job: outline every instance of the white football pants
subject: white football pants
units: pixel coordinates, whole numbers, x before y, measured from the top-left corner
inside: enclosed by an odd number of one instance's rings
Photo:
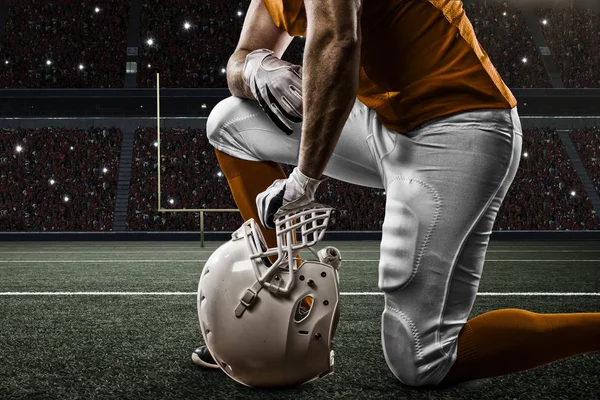
[[[382,125],[374,111],[356,101],[325,172],[328,176],[355,184],[386,189],[386,203],[379,262],[379,287],[384,292],[385,306],[382,317],[382,339],[384,354],[390,369],[402,383],[412,386],[439,385],[456,359],[458,333],[467,320],[476,297],[490,235],[499,208],[517,171],[521,152],[522,132],[517,110],[478,110],[433,120],[406,134],[394,133]],[[230,155],[247,160],[276,162],[297,165],[301,128],[299,123],[290,137],[277,129],[255,101],[231,97],[219,103],[212,111],[207,122],[207,135],[212,146]]]

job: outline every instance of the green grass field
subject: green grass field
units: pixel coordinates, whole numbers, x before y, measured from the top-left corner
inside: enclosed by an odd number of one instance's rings
[[[195,293],[202,266],[218,243],[208,243],[204,249],[191,242],[0,242],[0,399],[65,399],[72,398],[123,399],[326,399],[333,398],[356,399],[368,398],[379,399],[600,399],[600,353],[579,356],[537,369],[499,378],[469,382],[445,389],[410,389],[401,385],[388,370],[382,354],[379,329],[384,297],[377,294],[377,276],[378,242],[329,242],[339,248],[344,259],[340,272],[342,299],[341,321],[336,338],[336,371],[333,376],[290,390],[255,390],[241,386],[219,371],[199,369],[190,361],[190,352],[202,342],[196,312]],[[600,242],[495,242],[490,245],[480,289],[471,317],[495,309],[514,307],[543,313],[600,311]]]

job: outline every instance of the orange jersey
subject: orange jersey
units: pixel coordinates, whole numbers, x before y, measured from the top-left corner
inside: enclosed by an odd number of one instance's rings
[[[386,127],[397,132],[407,132],[430,120],[468,110],[485,109],[509,109],[516,106],[516,100],[499,75],[477,40],[473,28],[462,7],[462,2],[455,0],[368,0],[363,3],[361,22],[362,37],[359,85],[357,96],[360,101],[377,112],[379,118]],[[284,29],[292,36],[306,36],[306,16],[303,0],[263,0],[275,24]]]

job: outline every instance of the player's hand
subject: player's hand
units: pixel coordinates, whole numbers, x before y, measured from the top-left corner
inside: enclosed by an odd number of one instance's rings
[[[302,67],[282,60],[273,55],[272,51],[265,49],[260,49],[247,54],[244,69],[244,79],[262,108],[279,129],[288,135],[294,133],[291,124],[301,122],[303,113],[302,98]]]
[[[312,206],[323,206],[314,201],[315,191],[322,180],[313,179],[306,176],[296,167],[287,179],[278,179],[268,188],[263,192],[257,195],[256,200],[260,221],[266,229],[275,229],[274,219],[278,217],[296,210]]]

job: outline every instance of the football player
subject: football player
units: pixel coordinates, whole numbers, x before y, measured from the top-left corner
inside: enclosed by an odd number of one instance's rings
[[[533,368],[574,355],[600,350],[600,313],[539,314],[517,309],[505,309],[489,312],[468,320],[477,292],[489,238],[499,208],[517,171],[523,137],[515,100],[478,41],[459,0],[251,0],[239,42],[226,68],[231,97],[222,101],[212,111],[207,122],[207,133],[244,220],[259,219],[268,247],[276,247],[272,218],[297,207],[310,205],[323,176],[386,190],[386,202],[379,261],[379,286],[386,300],[381,322],[383,350],[389,368],[400,381],[409,386],[431,386],[497,376]],[[306,36],[303,68],[280,60],[293,36]],[[202,347],[194,355],[195,360],[211,366],[210,353]],[[277,163],[297,165],[287,179]]]

